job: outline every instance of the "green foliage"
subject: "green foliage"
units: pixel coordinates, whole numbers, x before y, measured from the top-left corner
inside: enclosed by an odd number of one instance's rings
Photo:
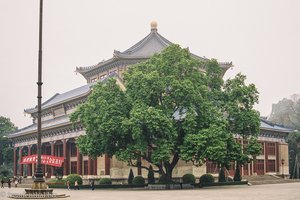
[[[294,131],[289,134],[287,140],[289,148],[289,167],[290,177],[293,178],[299,178],[300,176],[298,173],[297,175],[297,171],[295,167],[296,158],[300,155],[300,151],[299,147],[300,141],[300,132],[298,131]]]
[[[0,174],[5,177],[7,177],[9,174],[9,170],[1,170]]]
[[[200,180],[200,184],[207,183],[213,183],[214,181],[214,177],[210,174],[203,174],[200,178],[199,182]]]
[[[226,182],[225,171],[224,167],[221,167],[219,173],[218,182]]]
[[[185,174],[182,178],[182,182],[185,184],[194,184],[196,180],[195,176],[192,174]]]
[[[17,127],[11,122],[9,118],[6,118],[2,116],[0,116],[0,137],[5,136],[7,136],[8,133],[13,131],[17,130]]]
[[[99,184],[111,185],[112,183],[111,179],[109,178],[102,178],[99,180]]]
[[[241,181],[242,179],[240,172],[240,170],[238,166],[235,171],[234,178],[233,180],[236,181]]]
[[[155,182],[154,172],[151,164],[148,171],[148,184],[154,184]]]
[[[134,178],[132,182],[132,184],[137,185],[144,185],[145,183],[145,179],[141,176],[138,176],[134,177]]]
[[[132,184],[132,182],[134,178],[133,170],[131,168],[130,171],[128,178],[128,184]]]
[[[70,184],[70,185],[74,185],[75,181],[77,181],[79,185],[82,185],[82,179],[80,175],[76,174],[69,174],[66,179],[66,181],[69,180]]]
[[[11,140],[7,138],[8,133],[12,132],[18,129],[17,128],[12,122],[11,122],[9,118],[6,118],[2,116],[0,116],[0,157],[0,165],[4,164],[6,167],[10,167],[12,165],[13,159],[13,149],[11,146],[10,148]]]

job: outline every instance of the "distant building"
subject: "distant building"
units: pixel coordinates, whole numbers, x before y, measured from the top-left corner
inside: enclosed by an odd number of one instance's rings
[[[109,177],[120,180],[127,179],[130,169],[127,164],[116,160],[105,155],[105,156],[94,159],[81,155],[78,150],[75,143],[77,137],[85,133],[84,128],[80,123],[74,126],[70,121],[69,116],[76,108],[79,104],[84,103],[91,92],[91,87],[95,81],[105,81],[109,76],[114,76],[118,82],[122,85],[123,72],[127,70],[128,66],[144,61],[150,58],[153,54],[161,51],[172,43],[158,33],[156,22],[151,22],[151,32],[144,38],[128,49],[122,52],[114,51],[112,58],[92,66],[76,68],[76,71],[82,75],[87,80],[87,84],[61,94],[56,94],[42,104],[42,154],[63,157],[64,161],[62,167],[63,175],[67,175],[71,173],[81,174],[84,178]],[[259,139],[263,147],[263,152],[257,159],[256,163],[251,163],[242,168],[242,173],[246,175],[271,173],[288,175],[288,147],[285,140],[288,134],[291,130],[278,126],[263,119],[261,121],[261,133]],[[14,176],[18,175],[30,177],[34,174],[35,164],[19,164],[23,156],[28,155],[36,154],[37,144],[37,107],[25,109],[25,113],[30,114],[34,123],[9,135],[12,138],[14,147]],[[205,166],[197,167],[179,160],[178,166],[173,170],[173,177],[180,177],[184,174],[191,173],[198,177],[202,174],[207,173],[217,173],[215,163],[207,162]],[[48,178],[54,176],[55,172],[58,168],[47,165],[43,165]],[[223,71],[223,75],[232,65],[232,63],[219,63]],[[140,169],[135,169],[134,175],[140,175],[147,176],[147,171]],[[202,60],[208,59],[192,54],[193,57]],[[237,136],[237,142],[243,142],[238,135]]]

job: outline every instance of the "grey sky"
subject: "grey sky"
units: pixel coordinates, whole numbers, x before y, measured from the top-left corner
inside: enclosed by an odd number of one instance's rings
[[[171,41],[189,49],[195,54],[209,58],[215,58],[219,61],[232,61],[235,67],[227,72],[225,78],[231,77],[240,72],[246,75],[249,83],[255,83],[260,93],[260,103],[256,107],[263,116],[270,114],[272,104],[295,93],[300,93],[300,66],[299,62],[300,54],[300,1],[294,0],[191,0],[184,1],[178,0],[128,0],[124,1],[110,0],[44,0],[43,64],[43,102],[57,93],[62,93],[85,84],[84,78],[74,73],[76,66],[89,66],[111,57],[114,49],[122,51],[130,47],[148,34],[150,30],[150,22],[155,19],[158,24],[158,32]],[[30,116],[23,116],[23,109],[36,106],[37,86],[38,26],[39,0],[0,0],[0,81],[1,93],[0,115],[7,117],[20,128],[31,123]]]

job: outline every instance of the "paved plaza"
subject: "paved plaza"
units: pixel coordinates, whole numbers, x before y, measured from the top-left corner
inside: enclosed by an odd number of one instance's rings
[[[142,189],[134,190],[105,189],[107,190],[100,189],[92,191],[90,190],[78,190],[80,191],[61,189],[55,189],[54,192],[59,194],[64,193],[71,196],[65,199],[68,200],[129,200],[193,200],[197,199],[214,200],[280,200],[300,200],[300,182],[296,183],[274,184],[249,186],[228,186],[204,188],[199,189],[185,190],[151,191]],[[22,188],[0,188],[0,199],[10,199],[6,196],[11,193],[23,193],[24,189]]]

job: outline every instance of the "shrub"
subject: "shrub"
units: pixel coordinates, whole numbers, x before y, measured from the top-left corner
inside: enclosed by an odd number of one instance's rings
[[[101,178],[99,182],[99,184],[107,185],[111,185],[112,183],[111,179],[109,178]]]
[[[69,180],[70,184],[70,185],[74,185],[74,184],[77,179],[78,184],[81,185],[82,185],[82,180],[81,176],[80,176],[77,174],[69,174],[66,179],[67,180]]]
[[[133,178],[134,180],[134,175],[132,169],[130,169],[130,172],[128,178],[128,184],[132,184]]]
[[[166,184],[167,182],[166,177],[163,175],[162,174],[159,178],[158,183],[162,184]]]
[[[154,172],[152,166],[153,165],[150,165],[148,173],[148,184],[154,184],[155,182]]]
[[[200,179],[200,184],[207,183],[213,183],[214,181],[214,177],[210,174],[205,174],[201,176]]]
[[[4,171],[3,169],[0,173],[3,177],[7,177],[9,174],[9,170],[4,169]]]
[[[192,174],[185,174],[182,178],[182,182],[185,184],[194,184],[196,179],[195,180],[195,176]]]
[[[234,181],[241,181],[241,176],[239,167],[237,167],[234,175]]]
[[[144,185],[145,183],[145,179],[141,176],[138,176],[134,177],[134,178],[132,182],[132,184],[137,185]]]

